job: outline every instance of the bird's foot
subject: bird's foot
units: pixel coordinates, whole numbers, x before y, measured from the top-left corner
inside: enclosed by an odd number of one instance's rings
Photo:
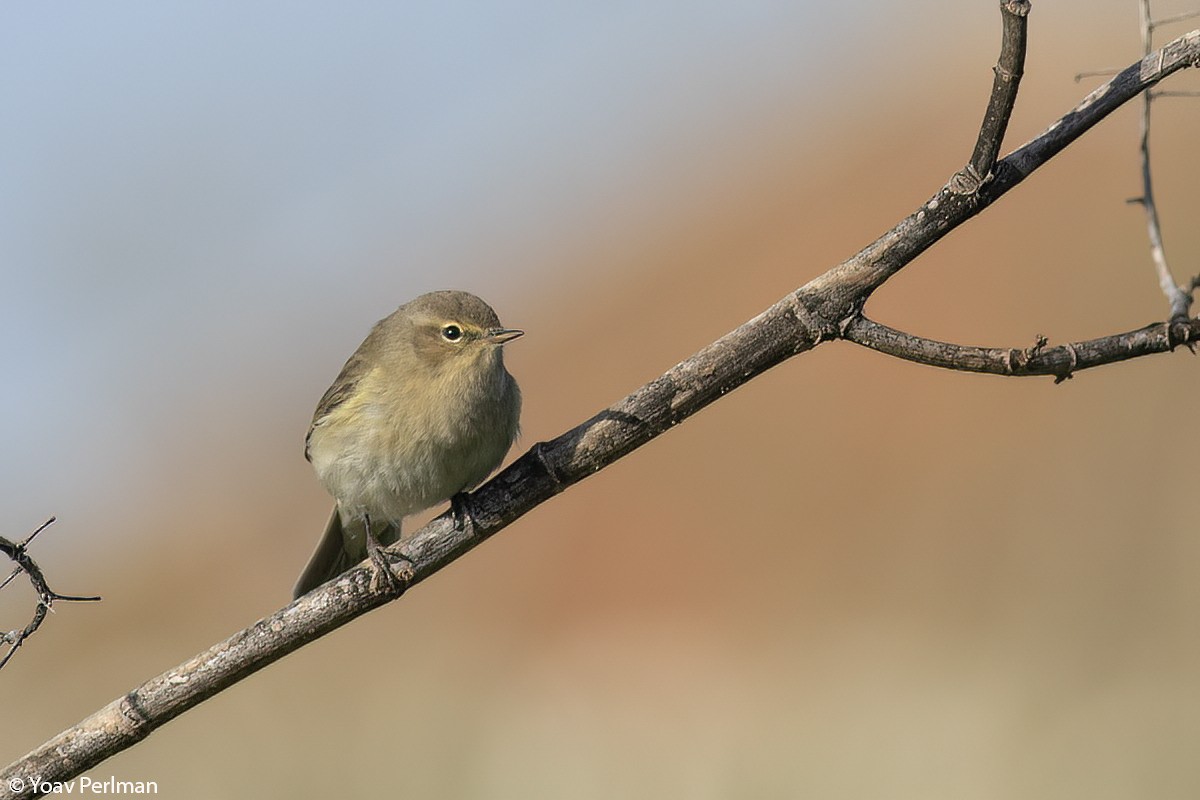
[[[465,492],[458,492],[450,498],[451,510],[456,529],[465,532],[474,532],[474,518],[472,513],[470,496]]]
[[[370,582],[370,589],[373,593],[382,590],[385,594],[398,596],[404,592],[414,576],[412,563],[406,560],[402,562],[398,568],[394,568],[384,547],[370,532],[367,537],[367,553],[374,568],[372,574]]]

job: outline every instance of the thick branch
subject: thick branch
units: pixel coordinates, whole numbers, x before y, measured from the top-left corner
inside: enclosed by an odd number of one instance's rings
[[[1125,70],[1038,137],[996,165],[995,178],[969,197],[943,189],[921,208],[853,258],[822,275],[608,409],[549,442],[539,443],[471,496],[469,523],[456,529],[448,512],[435,519],[409,539],[388,549],[405,587],[423,580],[549,498],[636,449],[761,372],[821,342],[839,337],[841,321],[852,318],[873,290],[935,242],[998,198],[1120,105],[1169,74],[1200,59],[1200,30],[1167,44],[1158,54]],[[0,777],[0,794],[6,791],[11,779],[40,775],[49,780],[66,780],[145,737],[154,729],[271,662],[399,595],[371,585],[371,565],[364,563],[187,662],[151,680],[9,766]]]
[[[842,333],[847,340],[892,356],[919,363],[956,370],[1011,376],[1055,376],[1056,383],[1070,378],[1077,371],[1156,353],[1170,352],[1182,344],[1193,349],[1200,336],[1200,319],[1154,323],[1133,331],[1095,339],[1050,347],[1042,337],[1030,348],[992,348],[958,345],[914,336],[859,316],[847,321]]]

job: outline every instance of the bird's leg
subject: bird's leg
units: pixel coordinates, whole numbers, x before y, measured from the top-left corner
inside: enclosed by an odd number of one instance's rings
[[[465,492],[460,491],[450,498],[452,516],[454,520],[455,528],[461,531],[474,533],[474,519],[470,504],[470,496]]]
[[[370,585],[372,592],[379,590],[382,586],[388,594],[394,594],[398,595],[405,589],[405,582],[400,579],[393,570],[384,548],[373,532],[369,515],[364,515],[364,522],[366,533],[366,546],[368,555],[374,567]]]

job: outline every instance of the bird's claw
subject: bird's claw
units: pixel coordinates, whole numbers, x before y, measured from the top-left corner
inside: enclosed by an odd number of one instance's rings
[[[413,575],[411,563],[405,561],[400,568],[400,575],[393,567],[385,549],[372,534],[367,536],[367,550],[373,569],[370,584],[370,590],[374,593],[381,590],[390,595],[400,595],[405,590]]]
[[[470,506],[470,498],[468,494],[464,492],[458,492],[450,498],[451,510],[456,529],[465,532],[473,530],[474,524],[473,515]]]

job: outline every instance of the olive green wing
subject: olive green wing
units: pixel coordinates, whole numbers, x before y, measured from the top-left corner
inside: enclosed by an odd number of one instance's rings
[[[311,462],[309,447],[314,430],[325,422],[333,411],[355,395],[359,383],[368,369],[360,352],[356,352],[346,363],[336,379],[325,392],[318,404],[305,438],[305,458]]]

